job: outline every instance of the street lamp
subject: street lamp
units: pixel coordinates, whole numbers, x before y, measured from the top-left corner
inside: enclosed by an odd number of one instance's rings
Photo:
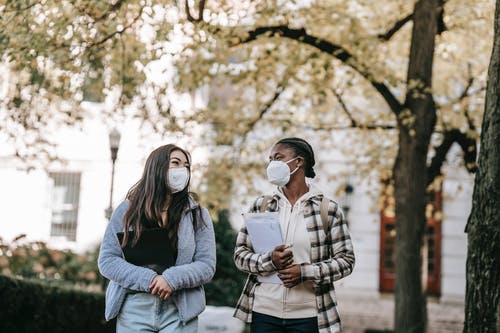
[[[111,155],[112,166],[111,179],[110,193],[109,204],[108,208],[105,209],[105,213],[106,219],[110,220],[112,213],[113,209],[112,204],[113,194],[114,182],[115,164],[119,147],[120,140],[121,136],[120,132],[114,127],[109,134],[109,139]]]
[[[354,186],[349,183],[345,184],[344,192],[344,196],[342,204],[342,210],[343,210],[346,221],[348,221],[348,214],[351,208],[352,195],[354,190]]]

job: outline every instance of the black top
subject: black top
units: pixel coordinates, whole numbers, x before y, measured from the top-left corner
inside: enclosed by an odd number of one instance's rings
[[[175,265],[175,259],[176,255],[168,236],[168,230],[165,228],[149,228],[142,230],[137,242],[134,246],[130,245],[134,235],[134,231],[129,231],[129,241],[126,246],[122,249],[126,261],[132,264],[150,268],[160,274],[167,268]],[[124,236],[124,232],[118,232],[117,237],[121,245]]]

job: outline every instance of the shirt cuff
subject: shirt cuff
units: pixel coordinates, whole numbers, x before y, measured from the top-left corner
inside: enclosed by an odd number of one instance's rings
[[[273,263],[272,260],[272,251],[261,255],[263,256],[262,257],[262,267],[264,271],[271,272],[276,271],[277,269]]]
[[[315,278],[315,268],[316,268],[313,264],[307,263],[302,263],[300,264],[301,268],[301,280],[304,281],[314,280]]]
[[[149,287],[153,281],[156,276],[158,275],[155,271],[151,271],[151,273],[144,279],[144,283],[146,283],[148,284],[144,286],[144,290],[148,292],[150,292],[150,288]]]

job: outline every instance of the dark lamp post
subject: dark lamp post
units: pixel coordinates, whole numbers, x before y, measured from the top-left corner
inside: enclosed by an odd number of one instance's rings
[[[354,187],[349,183],[348,182],[345,186],[344,191],[344,197],[342,205],[342,208],[344,212],[345,218],[348,222],[348,214],[351,208],[352,196],[352,195],[354,191]]]
[[[105,211],[105,215],[108,220],[110,220],[113,209],[112,205],[113,193],[114,184],[115,164],[116,160],[120,142],[121,135],[119,131],[114,127],[109,134],[109,139],[111,155],[112,166],[110,191],[109,204],[108,208]]]

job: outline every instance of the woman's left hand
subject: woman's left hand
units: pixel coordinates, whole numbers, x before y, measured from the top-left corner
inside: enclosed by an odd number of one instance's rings
[[[285,287],[287,288],[291,288],[295,286],[301,282],[301,268],[300,264],[296,264],[292,265],[287,267],[288,268],[283,269],[278,272],[278,277],[282,280]]]
[[[165,279],[162,275],[157,275],[153,280],[149,288],[151,292],[151,294],[156,295],[165,300],[173,293],[173,290]]]

